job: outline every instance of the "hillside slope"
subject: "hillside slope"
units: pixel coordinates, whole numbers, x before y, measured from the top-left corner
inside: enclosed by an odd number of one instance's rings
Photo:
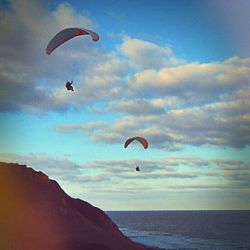
[[[81,250],[142,250],[146,249],[145,247],[133,242],[121,233],[118,228],[104,212],[88,203],[79,199],[74,199],[67,195],[61,188],[56,181],[49,179],[46,175],[41,172],[37,172],[23,165],[4,163],[0,163],[0,249],[9,250],[9,249],[28,250]]]

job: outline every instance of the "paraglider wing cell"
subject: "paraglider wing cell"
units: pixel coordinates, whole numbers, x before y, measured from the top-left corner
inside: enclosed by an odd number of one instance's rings
[[[86,35],[91,35],[93,41],[98,41],[99,39],[99,35],[94,32],[90,30],[81,28],[68,28],[61,31],[52,38],[47,46],[46,51],[46,52],[48,55],[52,53],[55,49],[67,41],[77,36]]]
[[[148,143],[148,142],[145,138],[141,137],[133,137],[128,139],[127,139],[126,143],[125,141],[124,147],[127,148],[129,144],[135,140],[139,141],[143,146],[146,150],[147,149],[149,144]]]

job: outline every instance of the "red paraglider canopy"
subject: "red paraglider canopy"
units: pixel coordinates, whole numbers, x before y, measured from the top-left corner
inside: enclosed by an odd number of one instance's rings
[[[128,139],[127,139],[124,145],[125,148],[127,148],[129,144],[135,140],[139,141],[143,146],[146,150],[147,149],[149,145],[148,141],[144,138],[142,137],[133,137]]]
[[[99,35],[94,32],[90,30],[82,28],[69,28],[65,29],[56,34],[50,41],[48,45],[47,44],[46,52],[48,55],[52,53],[55,49],[67,41],[77,36],[86,35],[91,35],[93,41],[95,41],[95,42],[99,40]]]

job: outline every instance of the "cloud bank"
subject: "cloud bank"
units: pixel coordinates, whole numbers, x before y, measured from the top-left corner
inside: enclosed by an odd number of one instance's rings
[[[249,162],[237,160],[212,158],[208,159],[192,156],[173,156],[159,160],[144,160],[140,162],[141,172],[135,172],[135,164],[136,160],[100,160],[82,163],[76,163],[66,157],[52,157],[44,154],[36,155],[32,154],[28,155],[6,154],[1,153],[0,156],[0,161],[24,163],[36,170],[42,171],[51,178],[54,178],[60,182],[66,182],[72,186],[76,185],[83,185],[89,191],[98,184],[98,189],[110,189],[111,194],[114,190],[114,186],[118,184],[122,188],[141,187],[142,190],[148,187],[148,181],[150,181],[151,191],[159,191],[159,188],[166,192],[174,192],[177,190],[185,191],[190,190],[198,191],[203,190],[211,191],[216,190],[243,190],[250,191],[250,173]]]
[[[65,3],[58,5],[54,10],[49,10],[39,1],[28,1],[12,0],[8,8],[0,10],[0,32],[4,35],[0,42],[0,111],[47,112],[51,111],[66,112],[73,109],[82,110],[89,106],[96,115],[107,113],[116,118],[112,123],[99,119],[91,123],[81,124],[58,124],[54,130],[65,133],[80,133],[85,135],[93,141],[107,143],[117,143],[131,136],[138,135],[148,138],[151,145],[156,148],[171,150],[181,150],[187,145],[217,147],[226,147],[243,148],[249,145],[250,139],[250,58],[241,58],[237,56],[221,61],[211,62],[191,62],[175,55],[173,48],[167,45],[158,44],[134,37],[123,35],[115,50],[107,51],[101,41],[93,44],[90,39],[76,39],[58,49],[51,55],[47,56],[44,50],[51,37],[66,26],[76,26],[80,23],[87,28],[95,29],[97,25],[84,13],[76,11],[71,5]],[[74,93],[64,91],[64,82],[74,75],[75,89]],[[103,108],[97,108],[99,103],[103,103]]]

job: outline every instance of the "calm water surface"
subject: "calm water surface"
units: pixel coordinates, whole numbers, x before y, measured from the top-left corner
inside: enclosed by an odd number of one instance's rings
[[[200,249],[204,250],[213,249],[217,250],[238,249],[250,250],[250,211],[111,211],[105,213],[115,222],[122,232],[133,240],[147,245],[159,247],[165,249]]]

